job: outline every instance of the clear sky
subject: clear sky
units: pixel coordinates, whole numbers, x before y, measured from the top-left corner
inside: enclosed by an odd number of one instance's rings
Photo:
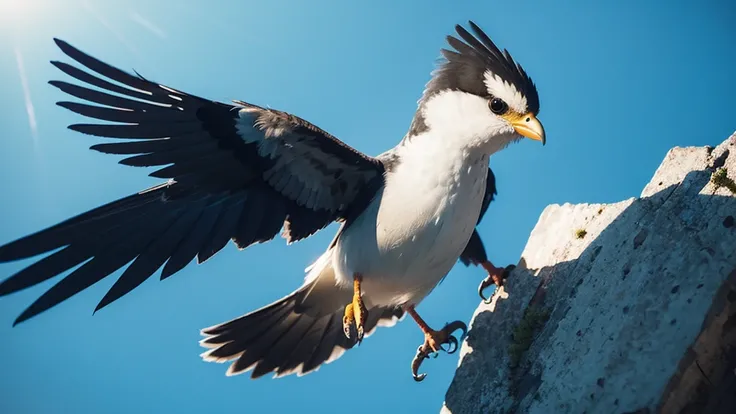
[[[104,60],[177,89],[218,100],[240,99],[292,112],[307,119],[372,156],[394,145],[407,129],[426,80],[455,24],[474,19],[503,48],[508,48],[537,83],[541,100],[540,118],[548,134],[547,147],[527,140],[491,157],[500,193],[480,227],[491,257],[498,264],[516,263],[543,207],[552,203],[613,202],[638,195],[671,146],[717,145],[736,129],[736,25],[736,9],[731,1],[619,1],[597,6],[588,1],[541,2],[475,1],[302,1],[68,0],[0,0],[0,244],[156,183],[144,170],[116,165],[118,158],[86,150],[98,140],[65,129],[82,118],[53,105],[66,97],[45,82],[66,77],[47,62],[63,57],[51,40],[57,36]],[[438,412],[457,363],[457,354],[425,362],[427,380],[417,385],[410,376],[409,363],[423,336],[409,319],[390,329],[382,329],[339,360],[306,377],[251,380],[246,376],[225,377],[226,366],[200,360],[199,329],[230,319],[282,297],[301,284],[304,268],[322,252],[335,230],[335,225],[312,238],[289,247],[280,239],[239,252],[231,244],[203,266],[192,265],[163,283],[155,278],[92,317],[92,310],[114,280],[106,280],[41,316],[11,329],[14,318],[56,280],[0,300],[0,413],[145,413]],[[458,266],[417,310],[436,328],[453,319],[469,320],[479,300],[475,291],[484,272]],[[0,265],[0,279],[13,274],[23,263]],[[14,5],[26,4],[24,13],[11,12]]]

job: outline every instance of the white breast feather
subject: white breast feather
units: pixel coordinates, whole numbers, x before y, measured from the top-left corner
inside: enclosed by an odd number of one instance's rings
[[[423,137],[401,154],[401,161],[396,170],[387,175],[385,188],[363,214],[347,228],[338,242],[337,252],[334,256],[337,284],[350,284],[355,273],[363,275],[363,293],[376,305],[392,305],[420,302],[450,270],[467,243],[477,221],[485,187],[488,159],[485,155],[471,156],[444,140]]]

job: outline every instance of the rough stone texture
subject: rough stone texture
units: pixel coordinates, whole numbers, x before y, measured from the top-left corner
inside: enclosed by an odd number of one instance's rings
[[[528,241],[519,264],[491,304],[481,304],[474,315],[467,340],[463,343],[458,370],[446,395],[442,413],[601,413],[662,412],[669,413],[734,412],[736,375],[736,253],[736,195],[709,182],[712,174],[718,167],[727,167],[729,177],[736,180],[736,133],[716,148],[673,148],[639,197],[613,204],[550,205],[544,210]],[[520,343],[511,336],[528,307],[550,310],[549,317],[529,343]],[[509,347],[530,345],[515,368],[511,367]],[[580,239],[578,228],[587,233]]]

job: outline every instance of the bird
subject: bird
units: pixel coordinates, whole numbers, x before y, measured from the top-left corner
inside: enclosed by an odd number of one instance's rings
[[[47,254],[0,282],[0,296],[6,296],[67,273],[19,315],[13,326],[42,313],[125,267],[95,308],[96,313],[135,289],[160,269],[160,280],[171,277],[194,260],[201,265],[232,241],[239,250],[272,240],[280,233],[287,245],[305,239],[333,223],[339,224],[336,234],[319,258],[306,268],[303,283],[289,294],[264,307],[201,330],[204,361],[228,362],[227,376],[251,371],[251,378],[307,374],[340,357],[383,326],[392,326],[409,314],[425,336],[411,363],[413,379],[420,381],[427,375],[417,373],[422,361],[443,351],[453,352],[459,344],[453,333],[467,329],[463,321],[454,321],[435,331],[417,312],[416,307],[435,289],[458,261],[483,267],[488,274],[479,287],[479,293],[492,284],[500,285],[510,270],[490,263],[477,228],[497,192],[489,157],[525,138],[546,143],[546,133],[538,117],[540,103],[536,85],[510,53],[500,49],[476,23],[469,21],[468,28],[457,24],[423,90],[407,132],[395,146],[373,157],[360,152],[317,126],[290,113],[239,100],[223,103],[199,97],[114,67],[55,37],[56,46],[74,63],[50,62],[75,83],[52,79],[49,83],[76,100],[56,102],[59,106],[95,122],[69,125],[70,129],[89,136],[115,139],[90,146],[91,150],[124,157],[118,163],[131,167],[158,167],[148,175],[162,180],[159,184],[111,202],[0,246],[0,264]]]

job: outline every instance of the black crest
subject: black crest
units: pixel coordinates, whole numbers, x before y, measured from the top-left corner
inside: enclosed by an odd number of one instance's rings
[[[473,22],[469,20],[469,25],[475,36],[459,25],[455,26],[460,39],[453,36],[447,36],[448,43],[454,50],[441,49],[443,59],[437,69],[432,72],[432,78],[427,84],[423,95],[419,102],[420,107],[433,95],[443,90],[458,90],[480,96],[489,96],[484,80],[484,73],[489,70],[514,86],[527,99],[527,109],[534,114],[538,114],[540,105],[537,90],[532,80],[519,64],[515,62],[507,50],[501,51],[483,31]],[[413,120],[407,138],[425,131],[427,127],[419,109]]]
[[[449,89],[462,91],[481,96],[489,95],[484,82],[484,73],[489,70],[514,86],[526,98],[529,111],[535,114],[539,113],[539,97],[534,83],[521,66],[515,62],[507,50],[501,51],[492,41],[474,22],[470,21],[469,25],[475,36],[459,25],[455,26],[459,38],[452,36],[447,37],[448,44],[455,50],[442,49],[443,61],[433,73],[433,77],[427,85],[422,101],[439,91]]]

